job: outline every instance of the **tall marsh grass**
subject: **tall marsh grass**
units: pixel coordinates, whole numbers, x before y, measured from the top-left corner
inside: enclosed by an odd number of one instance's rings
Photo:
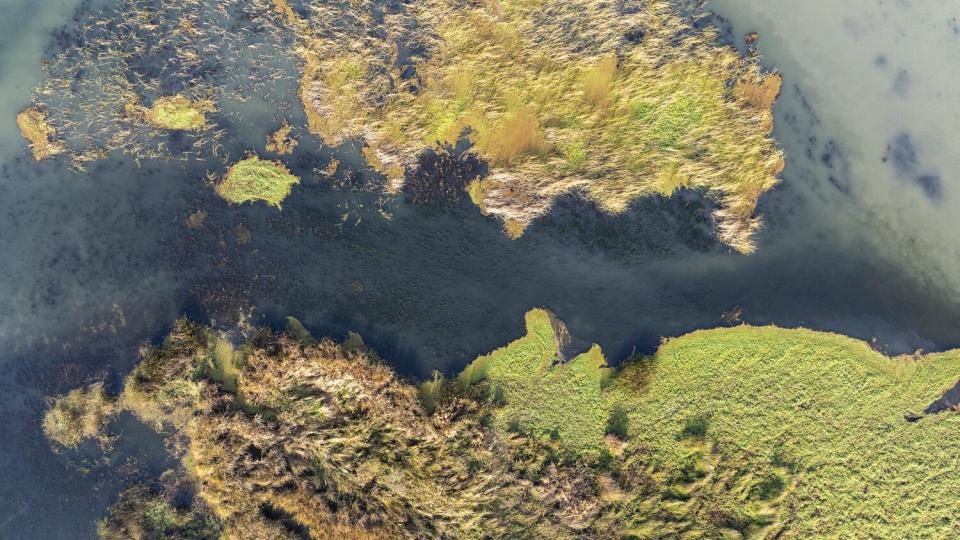
[[[769,134],[772,126],[770,109],[779,91],[779,76],[762,74],[755,61],[715,43],[715,30],[695,30],[664,0],[623,4],[602,1],[504,0],[466,4],[426,0],[412,3],[381,24],[386,41],[349,39],[327,27],[323,18],[300,19],[291,9],[283,11],[301,34],[306,59],[301,92],[312,130],[334,144],[351,137],[361,137],[381,161],[394,165],[380,168],[397,184],[414,165],[410,159],[426,146],[440,149],[466,136],[475,152],[492,166],[480,208],[501,218],[516,235],[547,210],[558,195],[579,190],[610,212],[623,212],[635,198],[671,193],[680,186],[702,191],[720,204],[714,215],[718,239],[745,254],[754,250],[753,235],[761,221],[754,214],[759,196],[776,184],[783,158]],[[423,51],[400,69],[395,46],[415,41]],[[370,4],[361,1],[347,11],[360,21],[369,16]],[[346,72],[342,58],[351,58]]]

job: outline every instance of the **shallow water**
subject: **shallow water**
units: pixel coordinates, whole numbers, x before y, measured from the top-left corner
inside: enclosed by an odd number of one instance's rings
[[[786,84],[776,111],[776,135],[789,155],[781,186],[761,200],[767,223],[756,256],[739,256],[711,243],[697,226],[684,225],[703,213],[696,195],[639,203],[627,216],[607,218],[576,198],[567,199],[518,242],[505,239],[499,225],[465,204],[454,208],[424,208],[371,194],[355,148],[326,149],[299,130],[301,144],[287,162],[304,180],[279,211],[260,205],[231,207],[215,196],[203,177],[223,164],[149,162],[139,168],[117,155],[79,174],[56,162],[34,163],[11,120],[42,75],[39,62],[51,30],[73,16],[72,1],[38,8],[5,0],[0,11],[0,73],[17,73],[16,81],[0,86],[0,108],[11,127],[0,135],[0,346],[3,366],[0,440],[5,440],[0,495],[15,503],[0,508],[0,536],[15,538],[73,538],[93,535],[93,523],[122,487],[163,465],[144,443],[121,449],[115,459],[134,460],[125,475],[98,468],[87,474],[68,467],[72,458],[50,454],[38,428],[44,397],[104,377],[116,386],[135,361],[139,344],[156,341],[181,313],[230,328],[240,312],[253,307],[254,321],[276,324],[293,314],[318,335],[358,331],[403,372],[422,377],[434,369],[452,373],[477,356],[522,334],[523,313],[540,305],[555,311],[577,339],[598,342],[613,360],[653,349],[661,338],[721,324],[721,314],[739,306],[747,323],[823,328],[877,341],[877,347],[892,352],[945,348],[960,344],[954,240],[947,225],[956,223],[952,171],[956,171],[954,89],[943,36],[925,36],[934,19],[947,21],[956,8],[945,3],[886,2],[871,15],[827,2],[716,0],[712,7],[734,22],[730,36],[759,30],[765,64],[783,70]],[[254,102],[228,104],[216,120],[232,130],[227,145],[234,153],[262,149],[265,135],[277,127],[281,115],[302,126],[292,81],[277,81],[276,112]],[[916,159],[900,145],[901,165],[880,160],[902,133],[908,134]],[[345,164],[333,179],[313,174],[334,156]],[[201,229],[186,228],[186,217],[200,208],[209,213]],[[249,244],[239,241],[238,227],[250,232]],[[887,67],[874,65],[882,53]]]

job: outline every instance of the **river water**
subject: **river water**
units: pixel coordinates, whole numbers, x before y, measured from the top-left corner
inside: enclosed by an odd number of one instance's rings
[[[132,436],[113,455],[109,468],[49,451],[39,429],[45,397],[103,377],[116,387],[135,361],[138,346],[158,340],[180,314],[228,327],[245,311],[257,322],[276,325],[292,314],[318,335],[357,331],[403,373],[421,377],[435,369],[452,373],[477,356],[521,335],[523,312],[538,305],[553,309],[579,340],[599,342],[613,361],[654,348],[661,338],[722,324],[721,314],[739,309],[745,322],[831,330],[862,338],[891,353],[942,349],[960,344],[957,202],[958,143],[956,50],[960,45],[960,8],[949,2],[876,1],[875,9],[824,0],[715,0],[712,6],[732,43],[756,30],[765,66],[783,71],[784,92],[776,108],[775,134],[789,157],[782,184],[760,202],[766,221],[756,256],[739,256],[712,243],[697,223],[704,208],[695,194],[638,203],[626,216],[606,217],[581,200],[569,197],[518,241],[506,240],[497,224],[466,204],[452,208],[414,207],[363,189],[369,177],[352,146],[327,149],[299,130],[301,143],[287,164],[305,179],[279,211],[256,204],[232,208],[214,195],[203,177],[223,164],[148,162],[139,167],[123,156],[112,156],[81,174],[56,161],[34,163],[12,121],[44,74],[40,66],[54,30],[98,6],[65,0],[49,3],[3,0],[0,7],[0,113],[9,127],[0,134],[0,400],[2,455],[0,538],[72,538],[93,536],[93,523],[125,484],[154,475],[169,464],[134,421],[117,427]],[[227,104],[216,121],[230,127],[229,146],[262,152],[264,138],[284,116],[302,127],[293,80],[278,83],[274,112],[255,102]],[[333,179],[314,175],[335,157],[344,164]],[[187,228],[186,218],[198,209],[208,213],[200,229]]]

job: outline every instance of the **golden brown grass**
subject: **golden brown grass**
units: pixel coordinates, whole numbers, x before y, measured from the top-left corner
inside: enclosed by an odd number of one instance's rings
[[[43,111],[35,107],[30,107],[19,113],[16,118],[17,124],[23,137],[28,141],[35,159],[39,161],[64,152],[66,148],[62,143],[56,140],[56,129],[47,122],[46,115]]]
[[[281,126],[267,137],[266,151],[282,155],[287,154],[291,154],[299,142],[291,136],[292,126],[285,120]]]

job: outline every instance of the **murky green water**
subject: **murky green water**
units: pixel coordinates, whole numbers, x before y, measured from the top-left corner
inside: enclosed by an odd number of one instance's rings
[[[696,195],[640,203],[627,216],[606,217],[577,198],[568,198],[518,242],[505,239],[499,225],[466,204],[453,208],[414,207],[364,189],[371,176],[359,163],[355,148],[326,149],[304,133],[293,79],[274,82],[271,103],[227,103],[216,121],[231,130],[226,145],[235,156],[246,150],[263,151],[264,138],[285,116],[298,126],[301,144],[286,163],[305,179],[279,212],[261,205],[231,207],[214,195],[204,179],[207,169],[222,170],[223,163],[146,162],[140,167],[116,155],[79,174],[56,162],[34,163],[12,121],[42,76],[39,62],[56,26],[72,23],[74,2],[43,5],[6,0],[0,4],[0,110],[9,128],[0,134],[0,344],[3,368],[0,437],[4,442],[0,536],[14,538],[73,538],[93,535],[93,523],[122,486],[163,467],[164,461],[134,423],[122,426],[139,442],[117,452],[114,467],[79,471],[75,459],[51,454],[38,428],[44,397],[104,377],[116,385],[135,361],[138,345],[159,339],[175,317],[184,314],[227,327],[251,307],[255,321],[275,324],[292,314],[317,333],[338,335],[357,330],[403,372],[422,376],[434,369],[453,372],[473,358],[521,334],[523,312],[536,305],[553,309],[579,339],[599,342],[613,360],[654,348],[660,338],[721,324],[721,313],[740,306],[745,322],[832,330],[867,339],[892,352],[945,348],[960,343],[960,311],[951,271],[951,172],[958,170],[950,145],[954,117],[902,104],[948,103],[930,92],[950,74],[918,66],[906,98],[862,77],[876,66],[856,64],[853,72],[822,68],[827,49],[797,45],[804,31],[771,18],[797,12],[797,26],[836,20],[838,9],[809,9],[782,1],[777,9],[749,0],[717,0],[715,7],[735,20],[733,36],[755,28],[761,31],[766,63],[784,70],[785,90],[777,109],[776,134],[789,154],[783,184],[761,201],[767,224],[756,256],[742,257],[713,244],[694,223],[704,210]],[[859,26],[861,38],[837,42],[849,59],[886,55],[888,76],[938,44],[878,40],[870,30],[895,20],[909,38],[954,8],[943,3],[923,10],[925,17],[843,15]],[[914,172],[894,170],[880,159],[900,132],[909,132],[917,158]],[[940,197],[931,197],[915,179],[929,170],[940,176]],[[332,181],[313,174],[335,157],[346,164]],[[201,229],[186,228],[185,218],[201,208],[208,214]],[[903,110],[902,125],[875,112],[887,108]],[[242,243],[237,230],[250,231],[250,242]]]

